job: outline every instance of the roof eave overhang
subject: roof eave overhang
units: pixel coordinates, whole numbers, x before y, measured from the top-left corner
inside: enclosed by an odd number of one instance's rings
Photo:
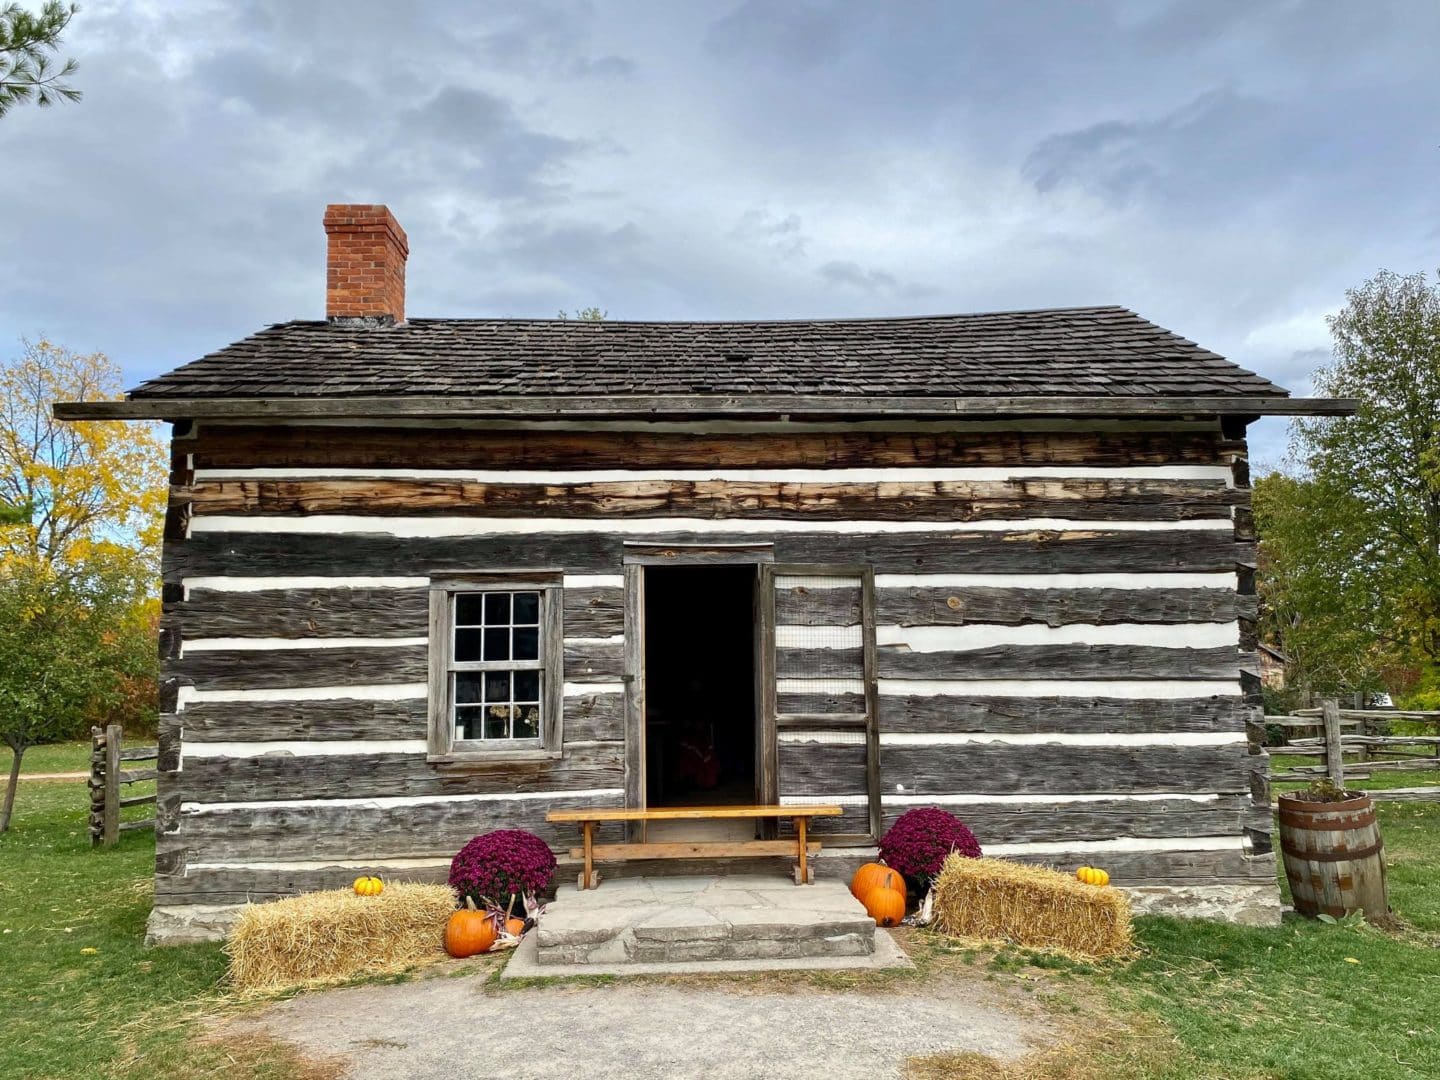
[[[1354,414],[1360,405],[1356,399],[1222,396],[1084,397],[1045,396],[918,397],[802,396],[798,395],[554,396],[497,397],[428,396],[223,398],[147,397],[105,401],[57,402],[53,411],[60,420],[156,420],[419,419],[672,418],[799,417],[923,419],[1076,418],[1179,418],[1197,416],[1342,416]]]

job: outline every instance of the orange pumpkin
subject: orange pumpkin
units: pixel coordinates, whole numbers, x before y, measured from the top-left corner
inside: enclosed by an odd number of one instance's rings
[[[476,910],[472,900],[467,896],[466,906],[452,913],[447,924],[445,934],[445,949],[451,957],[464,958],[488,951],[495,941],[497,936],[495,924],[489,914]]]
[[[897,871],[877,863],[870,863],[860,869],[852,880],[851,893],[864,905],[871,890],[880,889],[891,889],[897,891],[908,901],[907,887],[903,876]]]
[[[873,888],[867,893],[863,901],[868,914],[874,919],[877,926],[886,927],[898,925],[904,919],[906,908],[906,898],[903,892],[893,888],[881,886]]]
[[[525,928],[525,920],[517,917],[510,917],[506,919],[505,926],[506,933],[513,937],[519,937],[523,935]]]
[[[903,877],[891,868],[879,863],[866,863],[858,869],[852,879],[850,886],[851,893],[863,903],[867,893],[876,886],[897,888],[904,892],[905,886]]]

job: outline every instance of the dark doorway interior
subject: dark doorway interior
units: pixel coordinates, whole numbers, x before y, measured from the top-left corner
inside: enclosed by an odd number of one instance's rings
[[[648,567],[645,572],[645,682],[647,806],[752,804],[756,801],[755,742],[757,724],[754,599],[757,575],[753,566],[698,566],[690,567]]]

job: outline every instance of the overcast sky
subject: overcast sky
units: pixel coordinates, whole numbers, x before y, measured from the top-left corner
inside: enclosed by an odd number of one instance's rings
[[[78,61],[82,104],[13,110],[0,124],[5,183],[0,344],[13,355],[22,333],[113,356],[132,384],[276,321],[323,317],[325,203],[388,202],[409,234],[408,313],[423,316],[540,316],[596,304],[615,318],[752,318],[913,314],[1120,303],[1303,394],[1309,372],[1329,355],[1324,316],[1375,269],[1432,270],[1440,260],[1440,4],[1432,0],[1059,0],[1018,3],[780,0],[404,3],[391,0],[130,3],[84,0],[65,47]],[[1279,458],[1285,425],[1272,420],[1252,431],[1261,461]]]

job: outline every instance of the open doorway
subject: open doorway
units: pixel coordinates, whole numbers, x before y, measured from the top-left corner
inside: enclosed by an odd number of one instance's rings
[[[734,566],[647,566],[644,593],[646,804],[653,807],[693,805],[741,805],[757,803],[756,742],[758,711],[755,670],[757,573],[754,565]],[[701,823],[676,821],[661,831],[686,839],[697,825],[718,825],[751,833],[752,821]]]

